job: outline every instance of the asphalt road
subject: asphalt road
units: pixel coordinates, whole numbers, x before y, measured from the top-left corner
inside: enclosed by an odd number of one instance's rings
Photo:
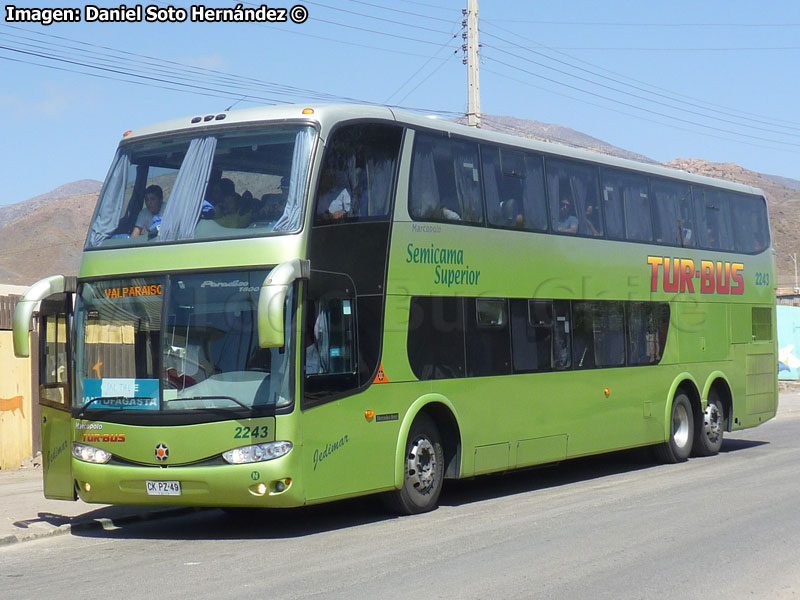
[[[372,498],[305,509],[232,516],[214,509],[107,530],[60,536],[0,548],[0,598],[26,599],[57,598],[195,599],[274,598],[679,598],[800,598],[800,393],[784,394],[778,418],[756,429],[729,435],[719,456],[693,459],[681,465],[654,465],[647,452],[637,451],[565,463],[557,467],[447,484],[438,511],[410,518],[389,518]]]

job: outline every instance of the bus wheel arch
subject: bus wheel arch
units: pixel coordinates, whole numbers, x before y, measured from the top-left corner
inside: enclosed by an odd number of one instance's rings
[[[694,381],[690,378],[674,381],[670,394],[665,421],[666,440],[655,448],[657,458],[662,462],[672,464],[686,461],[692,452],[696,429],[695,425],[701,417],[701,398]]]
[[[460,471],[461,443],[460,430],[452,405],[443,397],[437,400],[420,398],[408,410],[399,431],[395,477],[395,490],[385,495],[384,501],[392,511],[402,514],[415,514],[432,510],[438,505],[438,498],[445,478],[457,477]]]
[[[706,392],[707,401],[705,408],[695,426],[693,453],[698,456],[709,456],[716,455],[721,448],[725,431],[731,431],[730,426],[732,410],[732,396],[727,381],[722,377],[708,378],[711,383]]]

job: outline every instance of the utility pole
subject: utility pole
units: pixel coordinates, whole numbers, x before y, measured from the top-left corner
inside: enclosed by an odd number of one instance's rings
[[[467,125],[480,128],[480,100],[478,42],[478,0],[468,0],[467,10],[462,9],[462,14],[466,16],[467,32],[461,34],[467,43],[461,47],[467,51],[466,63],[468,67],[468,102]]]
[[[798,284],[797,256],[797,253],[788,254],[792,259],[794,263],[794,294],[800,294],[800,287]]]

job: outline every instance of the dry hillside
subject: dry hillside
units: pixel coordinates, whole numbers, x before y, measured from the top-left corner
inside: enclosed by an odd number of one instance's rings
[[[54,200],[0,227],[0,283],[27,285],[53,273],[76,274],[89,223],[98,197],[97,193],[67,197]]]

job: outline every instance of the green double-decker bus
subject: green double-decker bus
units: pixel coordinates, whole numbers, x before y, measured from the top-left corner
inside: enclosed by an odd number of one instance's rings
[[[30,318],[38,309],[45,496],[93,503],[249,507],[292,507],[381,492],[401,514],[434,509],[445,481],[647,445],[666,463],[719,452],[725,432],[756,426],[777,414],[775,272],[765,197],[759,190],[664,168],[470,128],[458,124],[370,106],[288,106],[241,110],[181,119],[124,134],[105,183],[88,234],[78,277],[52,276],[33,285],[15,311],[15,352],[28,355]]]

